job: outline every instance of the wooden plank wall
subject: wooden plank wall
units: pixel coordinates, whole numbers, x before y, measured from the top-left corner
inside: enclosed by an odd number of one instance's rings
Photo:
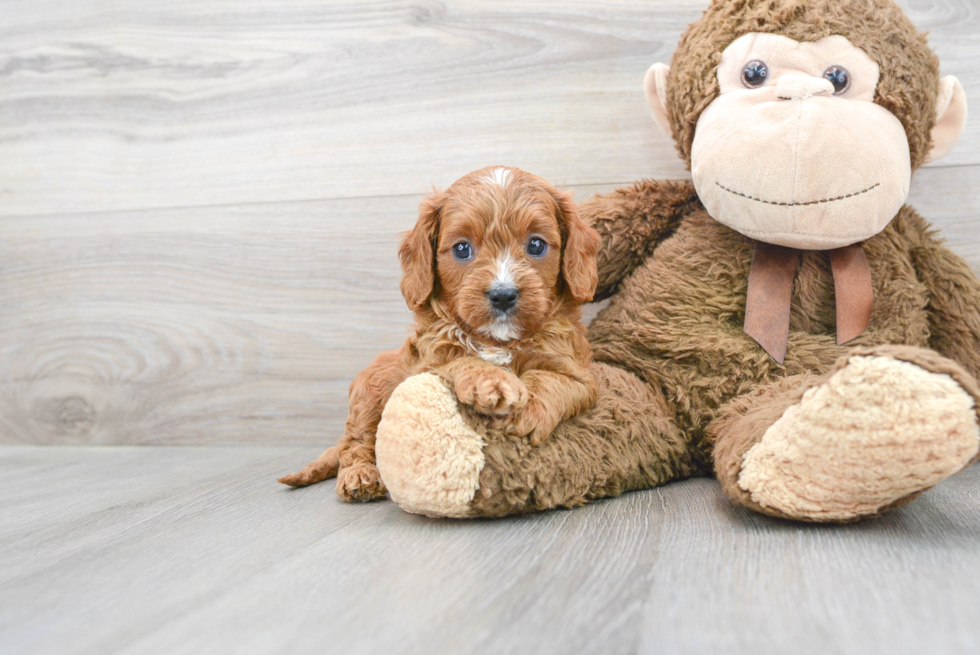
[[[658,133],[644,105],[639,83],[652,61],[668,61],[680,33],[705,5],[706,0],[558,2],[440,2],[285,0],[173,1],[161,5],[111,0],[66,3],[34,0],[6,4],[0,22],[0,443],[73,444],[329,444],[339,435],[346,412],[346,384],[379,350],[400,344],[410,317],[398,293],[397,234],[413,224],[417,204],[426,192],[488,163],[520,166],[574,190],[579,198],[645,177],[686,177],[669,141]],[[957,150],[915,175],[911,202],[946,232],[952,246],[980,270],[980,119],[975,111]],[[971,99],[980,99],[980,7],[971,0],[902,0],[913,21],[930,34],[946,73],[958,75]]]

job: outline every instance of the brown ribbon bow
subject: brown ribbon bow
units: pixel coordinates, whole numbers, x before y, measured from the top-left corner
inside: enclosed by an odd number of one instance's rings
[[[744,331],[755,340],[780,364],[784,363],[788,339],[793,282],[800,258],[800,250],[765,243],[757,241],[749,274]],[[835,286],[837,329],[837,344],[842,345],[861,335],[869,324],[874,298],[870,266],[860,243],[829,251]]]

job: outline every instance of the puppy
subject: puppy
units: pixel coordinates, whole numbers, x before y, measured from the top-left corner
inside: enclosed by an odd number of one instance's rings
[[[515,168],[489,167],[464,176],[444,192],[422,201],[417,225],[405,236],[399,251],[403,274],[401,290],[418,323],[401,350],[382,352],[372,364],[355,378],[350,388],[350,409],[343,438],[302,470],[278,479],[289,486],[306,486],[337,475],[337,494],[348,501],[377,499],[387,494],[375,463],[375,436],[383,409],[395,388],[408,377],[423,372],[435,372],[450,384],[460,402],[501,421],[509,432],[529,439],[534,446],[543,442],[559,423],[589,408],[595,402],[596,385],[587,368],[591,355],[581,320],[580,304],[592,299],[597,280],[596,255],[600,241],[597,233],[580,219],[569,194],[561,193],[542,179]]]

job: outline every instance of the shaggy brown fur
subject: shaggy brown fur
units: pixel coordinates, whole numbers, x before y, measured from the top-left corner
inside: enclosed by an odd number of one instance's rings
[[[715,0],[705,12],[682,36],[671,62],[671,80],[667,90],[666,106],[678,152],[689,165],[696,124],[701,113],[719,94],[717,71],[722,51],[737,38],[749,32],[774,33],[799,41],[815,41],[831,35],[841,35],[866,52],[880,66],[880,76],[874,101],[895,115],[902,123],[908,136],[913,170],[922,164],[929,150],[931,130],[936,118],[934,111],[938,92],[939,62],[925,38],[892,0],[771,0],[763,1]]]
[[[384,352],[351,384],[349,416],[343,438],[307,467],[278,481],[293,486],[306,486],[337,475],[337,493],[347,501],[381,498],[387,493],[375,463],[375,438],[382,411],[395,388],[410,375],[434,371],[446,380],[464,405],[516,443],[532,448],[544,441],[557,425],[593,405],[597,389],[588,368],[590,352],[581,320],[580,303],[591,300],[597,277],[595,259],[599,243],[598,235],[580,220],[571,199],[541,179],[517,169],[487,168],[467,175],[444,192],[423,201],[416,227],[405,237],[399,252],[403,270],[402,291],[418,322],[415,331],[399,351]],[[489,292],[503,285],[518,292],[515,305],[505,312],[494,306]],[[541,254],[529,246],[533,238],[548,244]],[[464,244],[467,257],[456,256],[459,245]]]
[[[662,484],[672,479],[715,472],[733,501],[760,510],[735,483],[742,456],[785,410],[850,356],[881,352],[937,372],[949,374],[980,403],[980,392],[974,379],[980,372],[980,284],[969,267],[941,244],[918,214],[906,206],[886,230],[865,244],[874,275],[876,303],[869,331],[847,346],[836,345],[833,279],[825,254],[805,252],[794,286],[789,347],[784,367],[777,364],[742,330],[747,277],[753,242],[714,221],[701,209],[688,216],[671,214],[664,206],[684,207],[676,201],[679,184],[649,182],[617,195],[655,200],[662,189],[662,200],[648,213],[656,227],[642,226],[659,247],[624,279],[600,278],[599,289],[619,289],[589,329],[599,393],[595,408],[559,426],[547,443],[532,451],[490,429],[484,429],[486,464],[473,510],[487,517],[581,504],[589,500]],[[651,242],[605,238],[616,224],[633,225],[644,218],[637,205],[613,220],[607,195],[585,204],[580,210],[591,219],[600,207],[607,214],[595,224],[604,238],[599,255],[599,270],[618,271],[622,260],[652,248]],[[905,351],[868,350],[879,344],[907,344]],[[626,246],[630,253],[616,252],[614,245]]]
[[[579,505],[590,499],[661,484],[680,477],[716,472],[726,493],[738,504],[780,516],[780,512],[758,506],[736,483],[742,457],[787,408],[855,354],[880,353],[953,377],[967,393],[980,401],[980,283],[967,264],[948,250],[913,209],[905,205],[886,229],[863,244],[872,270],[875,302],[869,328],[849,345],[837,346],[834,282],[826,253],[804,252],[794,284],[786,365],[779,365],[743,331],[748,274],[755,243],[708,217],[691,184],[648,181],[596,198],[580,206],[580,213],[602,236],[597,299],[611,298],[589,329],[599,390],[596,407],[561,425],[541,448],[531,449],[474,420],[485,441],[485,463],[472,513],[491,516]],[[750,31],[773,32],[806,42],[839,33],[864,50],[882,67],[875,100],[902,120],[910,144],[913,167],[920,165],[929,147],[938,82],[937,60],[899,8],[887,0],[750,1],[716,0],[684,36],[673,60],[667,105],[678,148],[688,162],[697,117],[718,94],[715,72],[722,50],[736,38]]]

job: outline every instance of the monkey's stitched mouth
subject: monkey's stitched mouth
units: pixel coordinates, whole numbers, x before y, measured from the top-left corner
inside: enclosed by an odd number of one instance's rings
[[[716,185],[728,192],[741,197],[763,203],[780,206],[805,206],[838,201],[860,195],[868,192],[879,186],[881,183],[876,183],[866,188],[859,191],[835,197],[803,202],[780,202],[762,199],[757,197],[747,195],[724,186],[717,182]]]

